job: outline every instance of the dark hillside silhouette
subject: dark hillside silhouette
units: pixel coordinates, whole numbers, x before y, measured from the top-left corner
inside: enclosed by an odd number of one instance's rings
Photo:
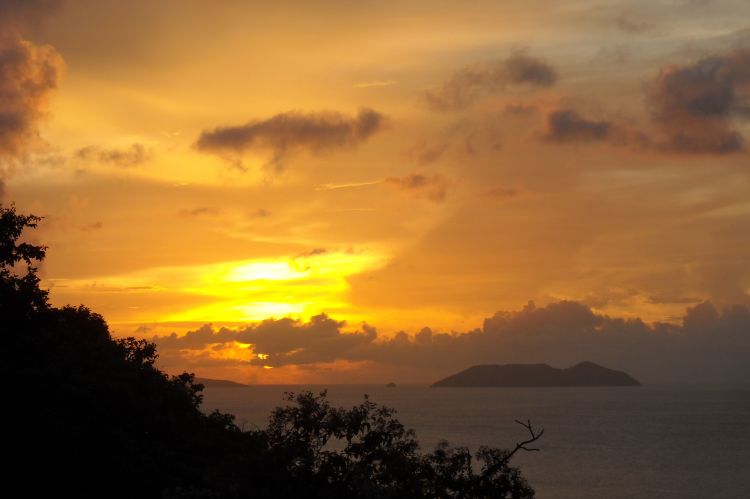
[[[394,418],[394,410],[367,400],[349,410],[331,407],[324,393],[287,394],[287,405],[273,411],[266,430],[240,431],[229,414],[200,412],[202,387],[190,373],[170,377],[155,367],[157,356],[155,344],[133,338],[113,339],[103,318],[83,306],[50,307],[46,291],[40,289],[35,265],[45,257],[45,247],[18,242],[24,229],[36,227],[39,217],[18,214],[14,207],[0,209],[0,307],[4,352],[0,375],[5,382],[5,416],[2,435],[6,464],[3,470],[5,490],[17,490],[22,497],[137,498],[267,498],[290,497],[323,498],[410,498],[474,497],[533,498],[533,490],[509,461],[518,450],[536,450],[528,446],[542,436],[528,424],[523,424],[531,436],[512,450],[480,448],[476,455],[482,467],[477,468],[468,449],[441,444],[431,453],[421,454],[414,433]]]

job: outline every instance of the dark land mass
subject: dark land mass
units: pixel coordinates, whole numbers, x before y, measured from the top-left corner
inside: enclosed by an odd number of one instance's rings
[[[207,388],[243,388],[249,386],[247,385],[228,380],[215,379],[207,378],[195,378],[194,382],[202,385]]]
[[[627,373],[606,368],[590,362],[582,362],[566,369],[554,368],[546,364],[526,364],[482,365],[474,366],[435,382],[431,387],[553,387],[576,386],[640,386],[641,384]]]

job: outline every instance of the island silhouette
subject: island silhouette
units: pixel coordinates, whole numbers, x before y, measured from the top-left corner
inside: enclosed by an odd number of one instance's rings
[[[591,362],[585,361],[565,369],[554,368],[546,364],[526,364],[480,365],[474,366],[435,382],[431,387],[553,387],[576,386],[641,386],[639,382],[627,373],[606,368]]]
[[[229,380],[208,378],[200,377],[195,377],[195,383],[200,384],[207,388],[243,388],[248,387],[248,385]]]

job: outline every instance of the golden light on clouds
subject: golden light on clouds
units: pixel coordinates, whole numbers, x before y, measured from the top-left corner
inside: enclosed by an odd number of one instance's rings
[[[36,237],[50,248],[40,273],[54,305],[83,303],[105,316],[115,334],[163,338],[198,330],[205,323],[238,327],[272,317],[300,319],[299,328],[321,329],[350,350],[304,350],[297,335],[267,359],[257,359],[249,341],[163,352],[164,364],[263,382],[320,379],[343,372],[388,372],[360,349],[393,337],[396,354],[424,330],[471,332],[499,310],[519,310],[531,299],[541,306],[564,300],[579,302],[602,314],[679,324],[687,308],[709,299],[719,307],[750,303],[750,242],[747,108],[750,58],[746,27],[750,3],[738,0],[706,2],[499,2],[495,1],[325,2],[253,2],[181,0],[130,2],[79,0],[6,31],[0,41],[0,63],[13,70],[0,85],[0,199],[45,218]],[[330,322],[306,323],[324,312],[349,335],[340,339]]]

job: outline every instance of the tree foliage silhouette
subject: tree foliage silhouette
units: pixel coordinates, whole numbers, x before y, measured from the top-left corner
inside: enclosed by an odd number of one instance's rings
[[[287,405],[272,411],[267,429],[241,431],[230,414],[201,412],[202,388],[189,373],[170,377],[156,367],[157,353],[155,344],[133,338],[113,339],[104,318],[83,306],[55,308],[49,305],[47,291],[40,289],[36,265],[45,257],[46,247],[20,241],[25,228],[35,228],[40,218],[0,206],[0,310],[3,322],[3,357],[0,374],[5,381],[6,421],[1,430],[7,464],[3,469],[6,490],[21,490],[24,496],[179,498],[307,497],[312,498],[471,498],[476,497],[533,498],[533,490],[509,462],[513,454],[541,436],[528,426],[532,438],[510,450],[482,448],[478,451],[479,471],[475,472],[471,454],[464,448],[451,448],[444,441],[431,453],[421,454],[413,431],[400,424],[393,410],[367,400],[349,410],[331,407],[324,392],[318,395],[307,392],[287,395]]]

